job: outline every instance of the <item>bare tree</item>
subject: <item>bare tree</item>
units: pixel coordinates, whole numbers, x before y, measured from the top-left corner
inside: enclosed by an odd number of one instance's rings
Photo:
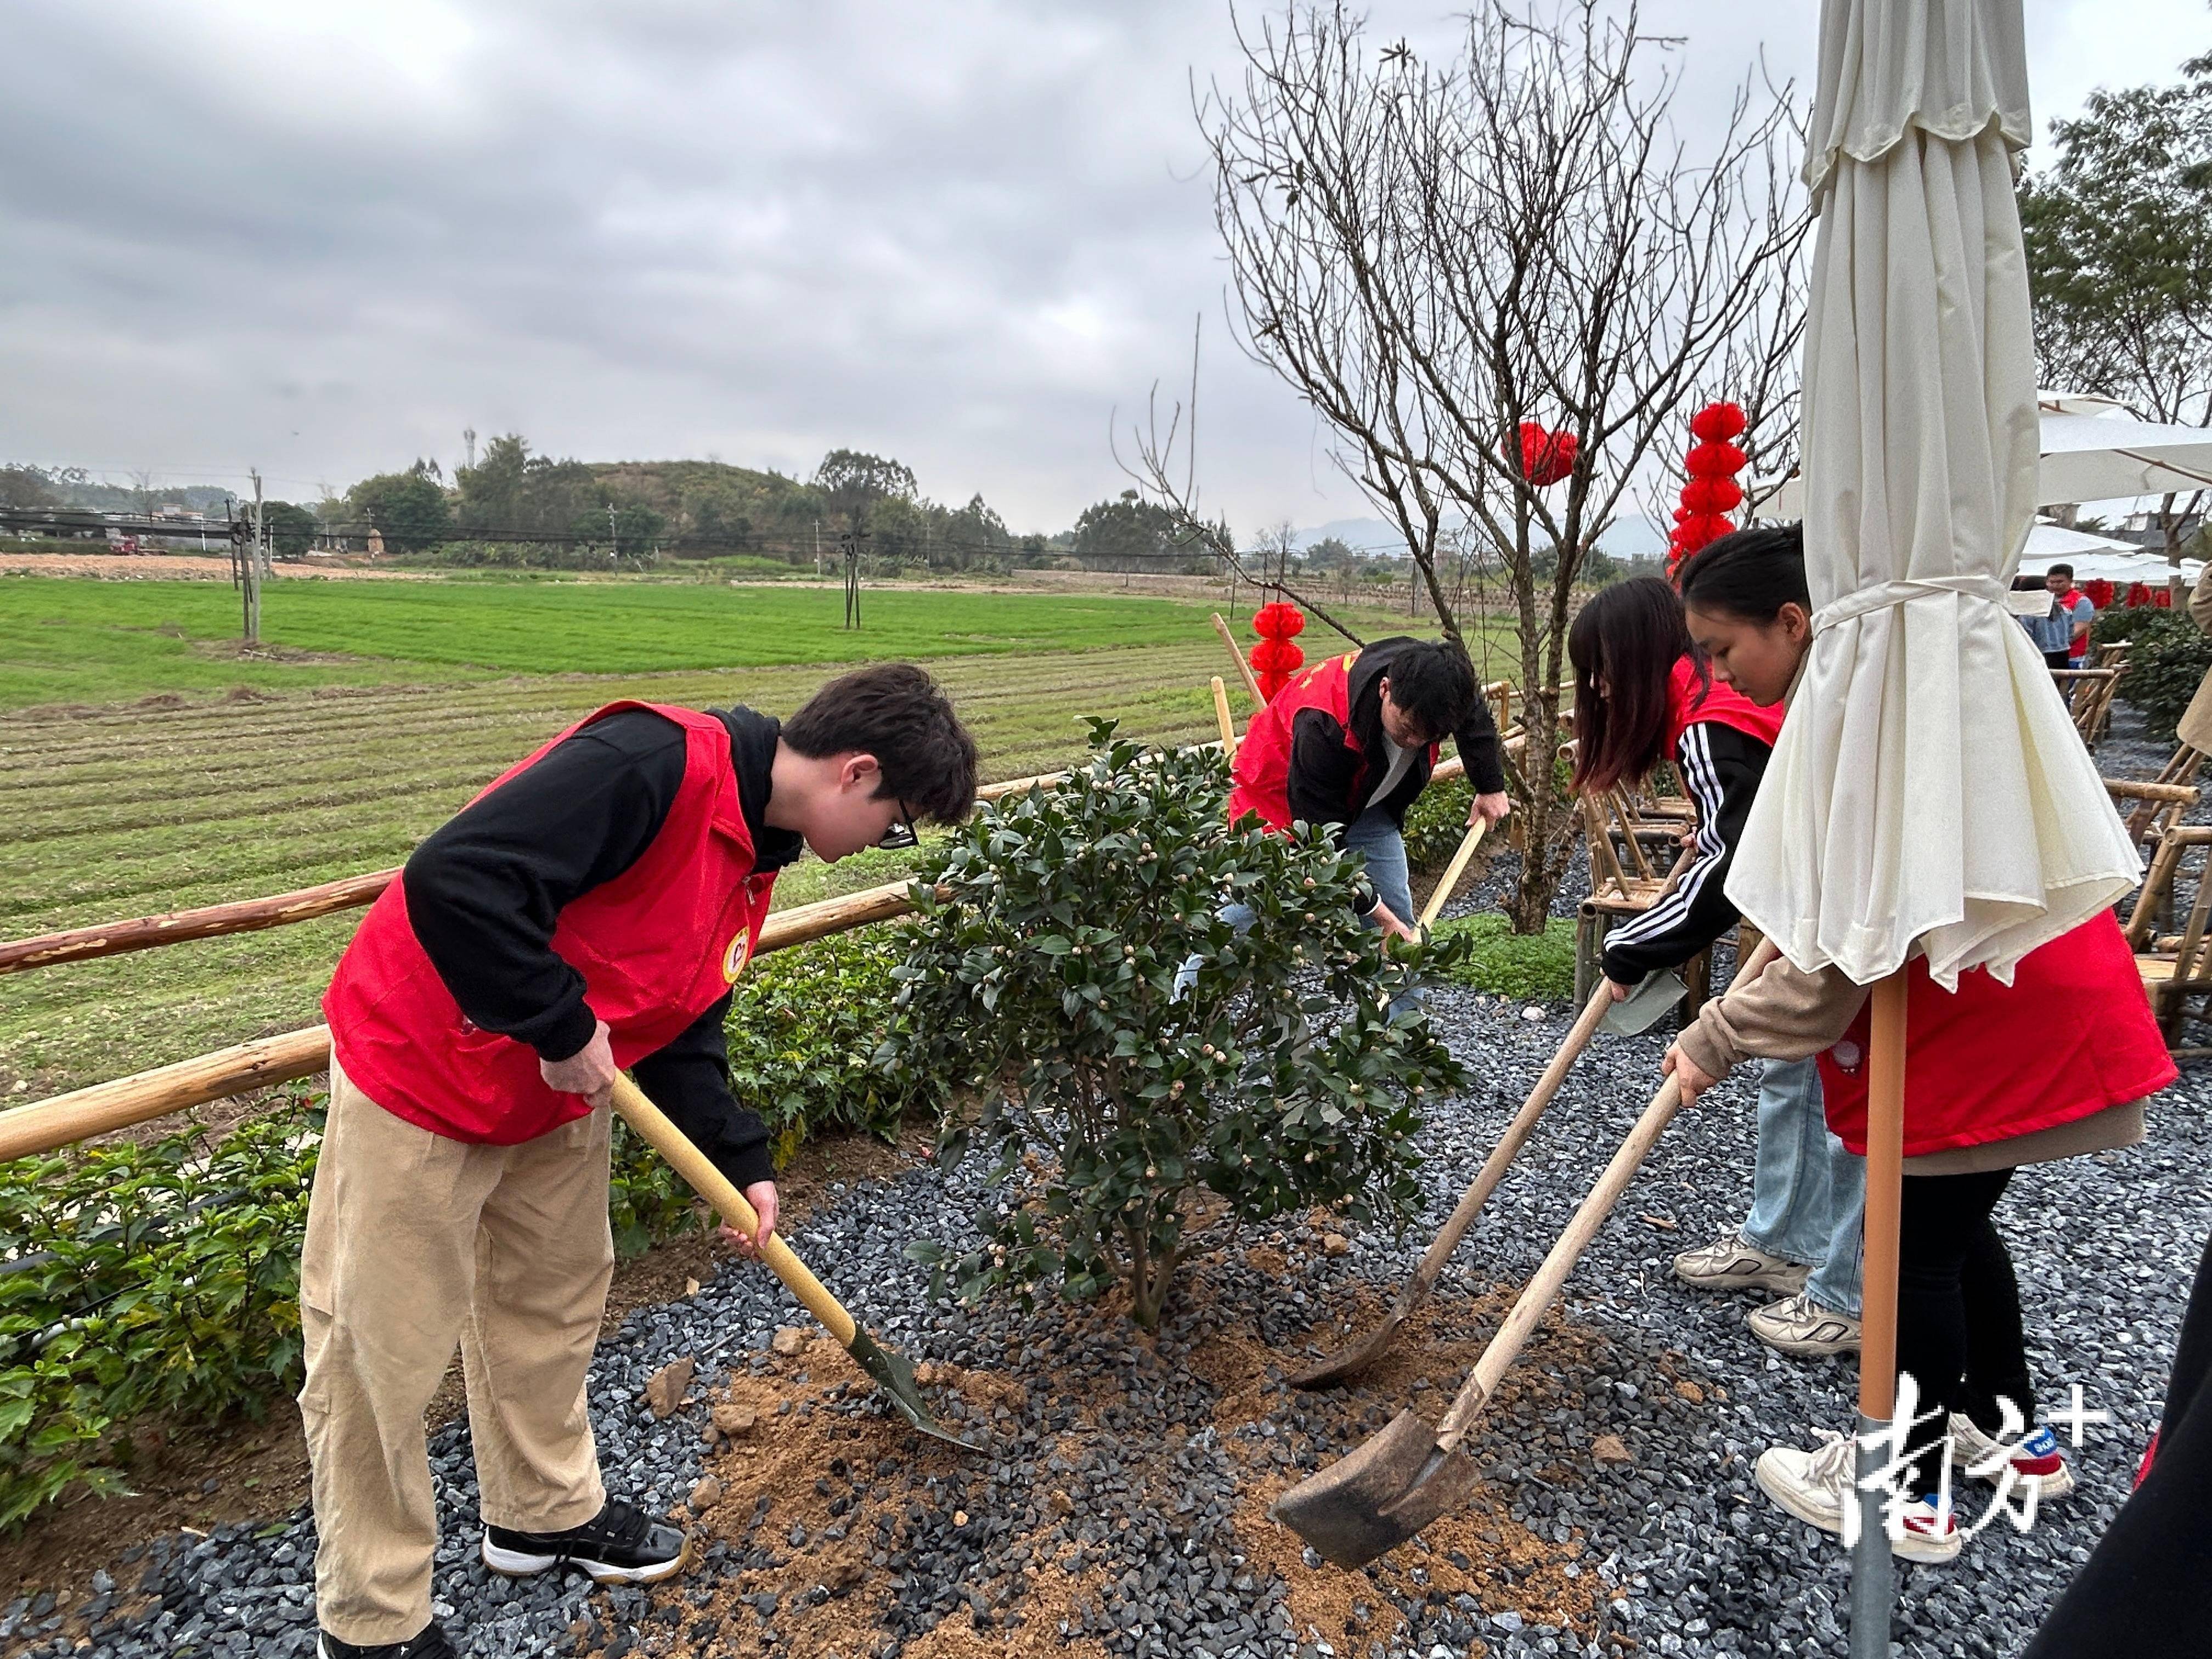
[[[1492,573],[1526,706],[1522,872],[1510,912],[1519,931],[1540,929],[1571,851],[1573,817],[1555,775],[1566,629],[1586,556],[1687,436],[1687,416],[1707,396],[1734,395],[1755,422],[1747,448],[1764,458],[1794,423],[1795,349],[1802,315],[1801,257],[1808,221],[1789,161],[1796,123],[1788,91],[1747,76],[1704,155],[1692,157],[1670,125],[1680,45],[1639,33],[1636,14],[1591,0],[1477,0],[1455,59],[1430,66],[1402,43],[1369,53],[1360,18],[1324,0],[1292,0],[1255,29],[1237,22],[1246,65],[1239,87],[1213,86],[1195,100],[1215,164],[1217,220],[1228,248],[1239,343],[1309,400],[1334,428],[1336,461],[1402,536],[1421,588],[1447,635],[1464,640],[1461,599],[1468,571]],[[1154,492],[1194,516],[1194,469],[1173,418],[1139,434],[1137,471]],[[1522,426],[1573,439],[1572,470],[1547,485],[1523,471]]]

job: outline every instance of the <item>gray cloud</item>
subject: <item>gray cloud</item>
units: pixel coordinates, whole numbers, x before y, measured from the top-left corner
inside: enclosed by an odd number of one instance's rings
[[[702,455],[803,472],[836,444],[899,455],[941,499],[981,490],[1018,527],[1053,528],[1123,483],[1106,447],[1109,410],[1133,411],[1156,376],[1180,384],[1194,313],[1206,313],[1207,498],[1243,526],[1361,512],[1298,401],[1232,349],[1220,324],[1221,270],[1187,78],[1234,70],[1226,9],[1212,0],[906,5],[359,0],[305,8],[247,0],[184,7],[16,0],[6,26],[10,85],[0,123],[0,455],[156,471],[174,482],[234,481],[256,464],[293,495],[429,454],[456,461],[461,428],[525,431],[543,449],[595,458]],[[2031,0],[2039,108],[2064,112],[2094,83],[2164,77],[2205,33],[2197,0],[2136,0],[2124,30],[2098,0]],[[1810,76],[1812,7],[1674,0],[1646,18],[1689,39],[1682,117],[1689,131],[1762,44],[1780,74]],[[1376,33],[1448,47],[1451,20],[1431,6],[1377,4]]]

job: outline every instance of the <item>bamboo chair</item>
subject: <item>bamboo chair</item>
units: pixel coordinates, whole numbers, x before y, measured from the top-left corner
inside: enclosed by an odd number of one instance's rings
[[[2087,748],[2094,751],[2109,721],[2111,708],[2121,674],[2120,669],[2101,667],[2051,671],[2067,700],[2069,716]]]
[[[1628,789],[1617,787],[1598,797],[1586,796],[1577,804],[1589,853],[1591,893],[1577,908],[1576,940],[1576,1000],[1578,1006],[1587,1003],[1600,975],[1604,939],[1615,925],[1647,912],[1672,887],[1672,875],[1662,875],[1645,851]],[[1690,994],[1684,1012],[1692,1014],[1711,994],[1711,952],[1708,948],[1683,966]],[[1680,832],[1671,826],[1655,831],[1645,826],[1645,834],[1657,833],[1670,845]]]
[[[2139,847],[2162,842],[2169,830],[2177,826],[2201,796],[2201,789],[2187,784],[2157,781],[2141,781],[2106,778],[2100,780],[2117,805],[2131,800],[2137,804],[2126,817],[2126,829],[2133,842]]]
[[[2186,854],[2191,848],[2212,849],[2212,826],[2176,825],[2162,837],[2126,930],[2146,991],[2170,1048],[2178,1047],[2191,999],[2212,994],[2212,951],[2208,951],[2208,925],[2212,923],[2212,873],[2200,862],[2185,926],[2179,933],[2163,933],[2158,929],[2160,916],[2171,914],[2180,883]]]

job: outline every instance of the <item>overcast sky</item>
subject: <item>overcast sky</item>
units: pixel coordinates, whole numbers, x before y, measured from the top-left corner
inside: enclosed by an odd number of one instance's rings
[[[1307,410],[1267,373],[1235,355],[1221,324],[1223,272],[1187,85],[1237,64],[1224,0],[737,3],[730,0],[318,0],[9,1],[0,28],[8,70],[0,143],[0,459],[154,471],[163,482],[236,483],[258,464],[277,495],[304,498],[427,454],[456,465],[464,429],[524,432],[538,449],[592,459],[707,456],[805,475],[834,446],[896,455],[939,500],[982,493],[1017,530],[1065,528],[1084,505],[1124,487],[1108,448],[1109,414],[1186,375],[1193,315],[1206,314],[1205,497],[1241,528],[1364,514]],[[2027,0],[2037,116],[2069,113],[2092,88],[2161,79],[2212,41],[2204,0]],[[1811,0],[1675,0],[1645,7],[1648,27],[1688,37],[1684,125],[1763,48],[1779,73],[1810,82],[1816,9]],[[1449,9],[1376,0],[1373,33],[1448,48]]]

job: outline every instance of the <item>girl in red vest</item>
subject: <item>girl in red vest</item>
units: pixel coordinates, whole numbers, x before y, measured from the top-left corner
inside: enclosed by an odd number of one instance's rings
[[[2137,1144],[2144,1136],[2142,1100],[2176,1077],[2118,926],[2109,912],[2029,953],[2008,988],[1980,969],[1961,975],[1956,992],[1942,992],[1916,957],[1909,971],[1897,1350],[1898,1370],[1916,1381],[1921,1414],[1906,1441],[1905,1505],[1893,1548],[1910,1559],[1949,1560],[1962,1542],[1950,1510],[1947,1460],[2049,1499],[2071,1490],[2072,1480],[2051,1430],[2036,1423],[2016,1280],[1991,1214],[2018,1166]],[[1869,992],[1833,969],[1804,974],[1784,960],[1704,1009],[1665,1061],[1692,1099],[1746,1056],[1820,1057],[1828,1123],[1855,1152],[1865,1151]],[[1679,574],[1691,631],[1717,677],[1762,705],[1781,702],[1791,690],[1813,637],[1801,531],[1792,527],[1735,532],[1690,557]],[[1853,1497],[1854,1442],[1832,1435],[1818,1449],[1770,1448],[1756,1466],[1762,1488],[1798,1517],[1837,1534]]]
[[[422,1416],[459,1345],[463,1355],[487,1568],[514,1577],[574,1566],[604,1583],[648,1583],[680,1571],[690,1553],[686,1535],[605,1489],[598,1466],[585,1389],[614,1259],[607,1214],[611,1088],[623,1067],[755,1205],[760,1231],[732,1242],[752,1255],[774,1228],[778,1207],[764,1125],[731,1095],[723,1023],[769,908],[776,873],[807,848],[830,861],[871,845],[910,845],[916,814],[956,822],[973,805],[977,752],[945,698],[920,668],[883,664],[831,681],[786,725],[743,708],[713,713],[629,702],[592,714],[511,769],[420,846],[362,921],[324,1000],[331,1034],[331,1102],[309,1207],[301,1271],[305,1380],[299,1399],[312,1466],[319,1659],[448,1659],[455,1647],[431,1615],[437,1524]]]
[[[1567,643],[1575,673],[1576,769],[1571,787],[1599,793],[1645,778],[1663,758],[1672,760],[1698,811],[1689,860],[1666,896],[1607,935],[1601,967],[1615,999],[1625,997],[1650,973],[1669,970],[1700,953],[1737,922],[1738,915],[1723,884],[1784,718],[1780,705],[1762,706],[1713,679],[1694,649],[1677,592],[1658,578],[1638,578],[1603,588],[1577,613]],[[1777,1350],[1803,1358],[1852,1351],[1859,1341],[1859,1238],[1863,1203],[1863,1164],[1827,1130],[1813,1061],[1768,1061],[1759,1092],[1752,1212],[1716,1242],[1675,1255],[1676,1276],[1699,1290],[1780,1293],[1748,1316],[1753,1334]]]

